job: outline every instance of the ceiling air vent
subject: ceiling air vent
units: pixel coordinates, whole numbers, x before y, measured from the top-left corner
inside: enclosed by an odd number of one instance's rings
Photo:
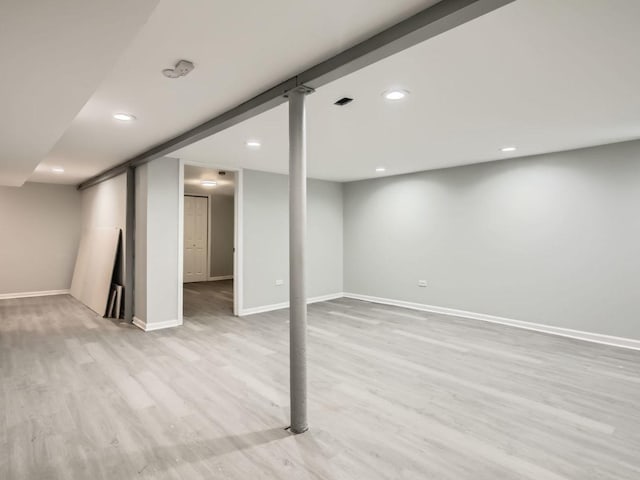
[[[348,104],[353,101],[353,99],[348,97],[343,97],[335,102],[334,105],[343,106]]]

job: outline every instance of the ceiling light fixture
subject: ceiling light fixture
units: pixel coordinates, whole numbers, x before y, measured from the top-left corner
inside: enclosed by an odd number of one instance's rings
[[[214,187],[218,184],[217,183],[216,181],[208,180],[203,180],[200,182],[203,187]]]
[[[394,101],[401,100],[407,97],[409,93],[407,90],[399,89],[393,89],[383,92],[383,94],[384,98],[388,100]]]
[[[114,115],[113,113],[113,118],[120,121],[124,121],[126,122],[135,120],[137,118],[133,115],[128,113],[115,113]]]
[[[516,151],[516,147],[512,146],[509,146],[501,148],[501,152],[506,152],[504,153]]]
[[[386,168],[382,167],[378,167],[374,170],[377,172],[385,172],[386,170]]]
[[[53,170],[51,171],[57,174],[61,174],[64,173],[64,168],[60,167],[54,167],[50,170]]]
[[[246,145],[248,148],[257,149],[261,147],[261,143],[258,141],[254,140],[250,140],[246,142]]]

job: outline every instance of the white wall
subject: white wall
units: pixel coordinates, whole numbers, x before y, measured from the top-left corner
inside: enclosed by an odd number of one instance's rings
[[[147,329],[178,325],[182,323],[182,313],[180,308],[181,280],[178,266],[179,260],[179,238],[182,234],[179,223],[179,207],[182,194],[182,185],[178,159],[161,158],[136,169],[136,235],[135,310],[136,324]]]
[[[105,181],[100,183],[81,192],[82,202],[82,210],[81,221],[83,230],[95,228],[118,228],[122,230],[121,244],[122,248],[121,255],[118,259],[118,264],[116,281],[124,286],[125,260],[126,206],[126,196],[127,190],[126,173]]]
[[[288,177],[284,175],[245,170],[243,176],[243,310],[287,302],[289,297],[288,274],[289,270],[288,255]],[[342,184],[315,180],[308,180],[308,212],[307,297],[314,297],[342,292],[343,268],[343,257]],[[284,280],[283,286],[275,286],[275,280]]]
[[[596,333],[640,339],[640,141],[619,144],[519,159],[349,183],[345,185],[345,288],[347,292],[469,311]],[[416,286],[420,278],[428,282],[426,289]]]
[[[74,186],[69,186],[33,183],[27,183],[21,187],[0,187],[0,296],[7,296],[22,293],[61,290],[68,290],[70,286],[80,235],[81,207],[81,196]]]

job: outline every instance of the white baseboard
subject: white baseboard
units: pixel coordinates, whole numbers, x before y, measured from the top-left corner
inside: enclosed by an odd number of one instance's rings
[[[249,308],[241,310],[239,316],[244,316],[267,312],[283,309],[289,308],[289,301],[280,303],[262,306]],[[331,294],[308,298],[307,300],[307,304],[315,303],[320,302],[341,298],[345,295],[341,292]]]
[[[63,290],[37,291],[33,292],[25,292],[5,294],[0,294],[0,300],[5,299],[27,298],[32,297],[37,297],[59,295],[65,295],[70,293],[70,289],[65,289]]]
[[[561,336],[602,344],[636,350],[640,350],[640,340],[601,334],[564,328],[484,314],[449,308],[383,298],[351,293],[344,293],[344,297],[347,298],[423,311],[461,317],[494,323]]]
[[[227,275],[223,276],[220,276],[208,277],[207,281],[215,281],[230,280],[234,278],[233,275]]]
[[[348,298],[422,311],[447,315],[494,323],[566,337],[596,343],[636,350],[640,350],[640,340],[564,328],[524,321],[463,310],[391,299],[351,293],[340,293],[326,295],[308,298],[308,304],[343,298]],[[182,325],[182,321],[176,320],[154,323],[147,326],[144,321],[134,317],[133,324],[146,331],[150,331]],[[249,308],[241,310],[239,316],[245,316],[288,308],[289,302],[280,303]]]
[[[134,316],[133,320],[133,324],[144,331],[147,332],[179,326],[183,324],[182,320],[177,319],[159,322],[155,322],[147,323],[146,321]]]

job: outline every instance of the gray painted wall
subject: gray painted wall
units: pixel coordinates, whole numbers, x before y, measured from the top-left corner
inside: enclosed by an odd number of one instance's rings
[[[210,249],[210,276],[213,277],[233,275],[234,245],[234,197],[227,195],[215,195],[211,194],[209,203],[211,228]]]
[[[284,175],[245,170],[243,176],[243,242],[244,254],[243,275],[244,289],[243,309],[287,302],[289,293],[288,278],[288,177]],[[308,296],[312,297],[342,292],[343,268],[343,250],[342,185],[334,182],[308,180],[308,248],[307,257]],[[285,281],[281,287],[274,284],[277,278]]]
[[[640,141],[619,144],[512,160],[349,183],[345,185],[345,291],[360,294],[464,310],[567,328],[640,339]],[[416,286],[420,278],[428,282],[426,289]]]
[[[80,236],[81,208],[81,196],[74,186],[33,183],[27,183],[21,187],[0,187],[0,278],[0,295],[8,294],[70,289],[71,281]]]
[[[126,221],[126,174],[122,174],[85,190],[81,191],[82,203],[82,209],[81,222],[83,230],[94,228],[120,228],[122,232],[121,243],[122,250],[117,271],[116,282],[123,285],[125,272],[125,243]]]
[[[148,180],[148,163],[135,169],[135,213],[136,227],[135,231],[134,280],[134,316],[144,321],[147,317],[147,208],[148,210],[147,202],[148,194],[147,190]]]
[[[170,158],[163,158],[153,161],[137,169],[136,215],[136,283],[135,316],[148,324],[177,321],[183,315],[179,310],[179,296],[181,288],[178,284],[178,266],[179,226],[179,199],[182,193],[181,189],[178,160]]]

